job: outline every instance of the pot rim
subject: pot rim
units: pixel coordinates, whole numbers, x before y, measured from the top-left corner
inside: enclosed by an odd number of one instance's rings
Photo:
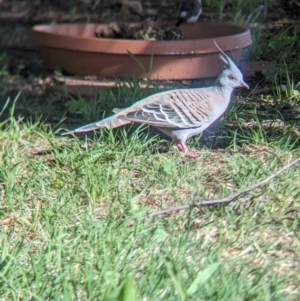
[[[135,55],[193,55],[211,53],[219,53],[219,51],[213,42],[214,39],[223,51],[228,51],[245,48],[251,44],[251,37],[249,29],[240,25],[219,23],[208,23],[201,22],[193,24],[184,24],[185,31],[194,30],[200,26],[204,26],[212,28],[220,27],[224,32],[224,28],[234,30],[238,33],[228,33],[227,35],[213,36],[209,38],[197,39],[198,38],[175,41],[149,41],[121,39],[114,39],[91,37],[79,35],[79,31],[70,34],[60,33],[54,30],[61,28],[82,28],[80,32],[84,32],[84,27],[90,27],[95,28],[106,23],[88,23],[65,24],[43,25],[37,25],[32,28],[31,35],[32,40],[38,45],[43,46],[72,50],[99,53],[106,53],[124,55],[128,55],[128,51]],[[160,24],[167,24],[165,23],[157,23]],[[119,22],[123,24],[126,22]]]

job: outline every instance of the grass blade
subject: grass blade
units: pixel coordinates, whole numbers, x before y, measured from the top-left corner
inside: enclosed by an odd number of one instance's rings
[[[211,276],[215,273],[219,266],[220,266],[221,262],[216,262],[218,263],[214,263],[209,266],[203,271],[199,272],[197,276],[191,284],[187,291],[187,295],[190,296],[197,292],[198,288],[202,285],[207,281],[208,281]]]

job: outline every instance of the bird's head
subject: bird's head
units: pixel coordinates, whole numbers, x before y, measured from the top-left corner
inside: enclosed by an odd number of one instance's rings
[[[214,41],[215,44],[221,52],[219,56],[221,60],[225,63],[225,67],[222,72],[219,76],[217,80],[218,83],[222,86],[227,86],[233,88],[237,88],[241,87],[249,89],[249,86],[244,82],[242,73],[241,72],[235,64],[230,58],[230,57],[225,54]]]

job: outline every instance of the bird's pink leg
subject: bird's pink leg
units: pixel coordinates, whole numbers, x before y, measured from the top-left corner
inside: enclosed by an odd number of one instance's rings
[[[191,150],[190,152],[185,142],[180,142],[175,144],[177,145],[177,146],[179,150],[185,153],[187,157],[194,158],[198,156],[193,152]]]

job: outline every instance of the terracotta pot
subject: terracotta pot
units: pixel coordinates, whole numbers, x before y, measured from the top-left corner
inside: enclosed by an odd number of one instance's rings
[[[33,41],[40,46],[41,54],[48,69],[52,70],[58,66],[70,74],[85,75],[94,75],[102,77],[126,77],[130,78],[134,75],[139,78],[147,78],[164,80],[201,78],[217,76],[221,72],[222,64],[218,57],[219,51],[213,43],[213,38],[223,50],[238,63],[243,49],[251,44],[251,37],[249,29],[235,25],[211,23],[196,23],[194,24],[185,24],[180,27],[185,37],[184,41],[144,41],[98,38],[94,37],[94,32],[99,24],[72,24],[50,25],[40,25],[33,27],[32,34]],[[143,69],[127,52],[129,51],[144,65]],[[152,70],[149,70],[152,56],[153,60]]]

